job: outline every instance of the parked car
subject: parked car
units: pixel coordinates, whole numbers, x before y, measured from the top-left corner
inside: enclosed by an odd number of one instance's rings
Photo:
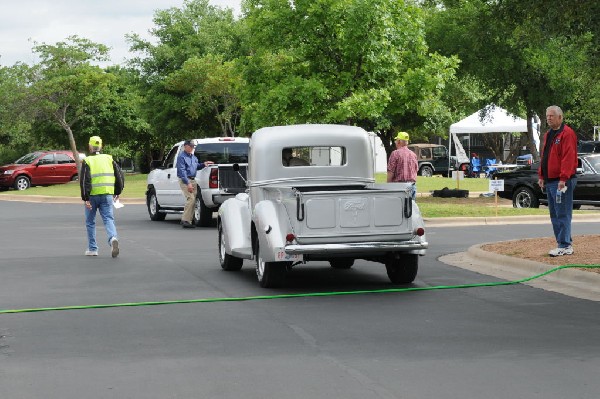
[[[245,177],[248,158],[249,139],[240,137],[219,137],[211,138],[195,139],[195,155],[200,162],[209,161],[215,162],[196,173],[196,180],[198,187],[198,193],[196,197],[193,220],[194,225],[205,227],[211,224],[213,215],[225,200],[233,197],[237,194],[245,191],[246,185],[241,177]],[[176,168],[176,161],[179,153],[183,151],[183,140],[173,145],[163,161],[157,165],[158,167],[150,172],[147,178],[147,188],[146,195],[148,212],[151,220],[156,221],[163,221],[167,214],[182,214],[186,200],[180,189]],[[240,164],[242,169],[240,173],[233,171],[232,163]]]
[[[578,153],[581,154],[600,153],[600,141],[579,141],[578,146]]]
[[[451,156],[449,161],[448,149],[444,145],[434,144],[421,144],[417,143],[408,145],[408,148],[417,155],[418,165],[418,175],[429,177],[435,174],[440,174],[444,176],[450,176],[453,170],[461,170],[467,173],[469,166],[469,161],[459,163],[457,157]]]
[[[47,185],[67,183],[78,179],[78,173],[75,160],[71,151],[59,150],[54,150],[50,151],[38,151],[27,154],[17,160],[13,163],[0,167],[0,188],[6,190],[12,187],[17,190],[25,190],[32,186],[41,185]]]
[[[547,205],[547,199],[545,191],[542,191],[538,185],[538,178],[537,171],[540,163],[534,163],[530,165],[525,165],[515,170],[507,172],[501,172],[496,174],[497,179],[504,179],[504,191],[499,191],[498,194],[501,198],[512,199],[514,208],[537,208],[540,204]],[[578,159],[577,178],[577,184],[574,193],[574,208],[578,208],[582,205],[589,205],[600,206],[600,154],[580,154]]]

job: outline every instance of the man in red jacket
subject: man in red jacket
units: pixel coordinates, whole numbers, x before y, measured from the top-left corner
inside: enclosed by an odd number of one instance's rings
[[[577,182],[576,175],[576,170],[578,162],[577,151],[577,137],[573,129],[563,123],[563,112],[558,106],[549,106],[546,111],[547,124],[549,128],[544,137],[540,165],[538,172],[539,179],[538,183],[541,188],[545,187],[552,226],[557,243],[557,248],[550,250],[549,255],[554,257],[573,254],[571,231],[571,224],[573,204],[573,194]]]

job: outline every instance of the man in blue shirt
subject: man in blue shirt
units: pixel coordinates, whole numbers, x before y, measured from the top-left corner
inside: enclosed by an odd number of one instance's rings
[[[190,140],[185,140],[183,147],[184,151],[181,151],[177,158],[176,166],[180,187],[186,200],[181,223],[183,228],[194,228],[195,226],[192,222],[193,217],[195,200],[197,193],[197,184],[195,180],[196,171],[201,169],[208,165],[214,164],[211,160],[200,163],[194,153],[195,144]]]

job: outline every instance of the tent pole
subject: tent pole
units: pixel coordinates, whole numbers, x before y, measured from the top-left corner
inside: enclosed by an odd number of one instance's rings
[[[448,172],[449,176],[447,177],[451,177],[451,171],[450,167],[451,165],[451,151],[452,145],[451,147],[452,141],[452,134],[450,131],[449,135],[449,139],[448,154]]]

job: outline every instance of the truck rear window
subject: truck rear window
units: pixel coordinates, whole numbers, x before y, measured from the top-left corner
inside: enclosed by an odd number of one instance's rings
[[[282,149],[282,164],[287,167],[300,166],[341,166],[346,164],[346,148],[333,146],[332,147],[318,146],[312,147],[287,147]]]
[[[248,163],[248,155],[249,143],[211,143],[209,144],[198,144],[195,149],[195,154],[200,162],[211,161],[217,164],[240,163]]]

